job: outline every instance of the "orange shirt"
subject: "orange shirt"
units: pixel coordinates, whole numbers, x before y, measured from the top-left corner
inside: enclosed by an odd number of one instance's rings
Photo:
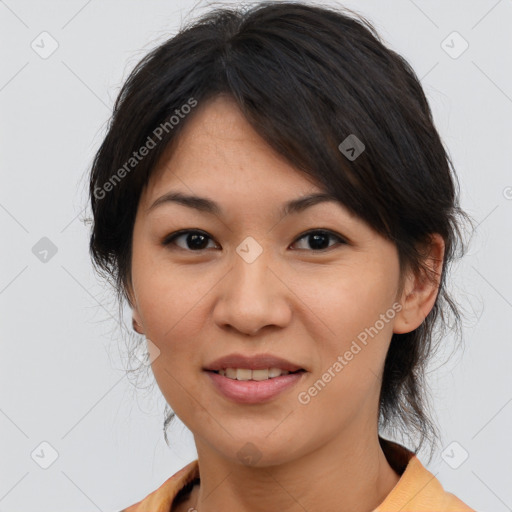
[[[422,464],[415,454],[403,446],[388,440],[380,438],[382,448],[391,466],[401,475],[399,481],[380,505],[372,512],[476,512],[451,493],[445,491],[439,481]],[[147,496],[141,501],[121,511],[122,512],[171,512],[172,503],[178,494],[189,492],[192,485],[199,482],[199,468],[197,458],[169,478],[157,489]]]

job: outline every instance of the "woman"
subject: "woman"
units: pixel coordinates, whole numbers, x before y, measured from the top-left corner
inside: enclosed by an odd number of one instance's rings
[[[436,430],[424,410],[423,371],[433,345],[434,329],[455,307],[445,288],[446,273],[460,239],[456,177],[433,122],[429,106],[414,72],[401,57],[383,45],[370,24],[329,8],[286,2],[266,3],[245,10],[233,8],[214,10],[148,54],[133,71],[119,95],[108,133],[94,160],[89,187],[94,218],[90,247],[95,265],[113,278],[120,300],[127,300],[133,312],[133,329],[145,336],[154,376],[172,412],[165,420],[165,428],[176,413],[194,435],[198,458],[124,512],[213,510],[468,511],[472,509],[446,490],[415,456],[424,441],[435,442]],[[382,437],[384,430],[398,430],[419,440],[414,451]]]

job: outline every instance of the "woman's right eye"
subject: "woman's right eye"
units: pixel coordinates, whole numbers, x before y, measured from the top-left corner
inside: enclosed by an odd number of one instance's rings
[[[204,242],[209,239],[212,240],[211,237],[204,232],[197,230],[182,230],[166,236],[162,242],[162,245],[168,247],[172,245],[177,245],[179,248],[195,252],[207,249]],[[184,246],[175,242],[181,239],[183,242]]]

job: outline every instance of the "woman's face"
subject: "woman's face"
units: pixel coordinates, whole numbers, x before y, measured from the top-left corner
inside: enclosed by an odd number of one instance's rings
[[[230,98],[220,97],[205,106],[200,105],[186,126],[172,155],[162,160],[141,198],[134,227],[132,269],[134,315],[147,337],[161,352],[152,364],[155,378],[168,404],[194,434],[198,448],[207,446],[219,456],[234,460],[251,453],[265,464],[279,464],[307,454],[340,435],[346,438],[376,432],[378,403],[384,360],[398,315],[399,262],[396,247],[334,201],[324,201],[296,211],[282,212],[285,203],[322,190],[277,155],[252,129]],[[247,356],[268,355],[282,358],[306,370],[288,379],[291,383],[276,395],[255,397],[248,388],[260,385],[256,382],[242,382],[238,400],[221,392],[214,383],[226,378],[204,370],[216,359],[236,353]],[[156,200],[171,192],[199,196],[215,203],[218,211],[212,212],[168,200],[152,207]],[[180,235],[165,246],[164,240],[179,230],[194,231]],[[264,392],[272,381],[260,381]],[[227,390],[237,384],[231,378]]]

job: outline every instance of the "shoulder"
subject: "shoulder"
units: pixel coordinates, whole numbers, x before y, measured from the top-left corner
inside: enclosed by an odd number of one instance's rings
[[[138,502],[120,511],[121,512],[169,512],[176,497],[180,492],[186,486],[199,478],[198,460],[194,460],[176,473],[167,479],[155,490]]]
[[[399,468],[400,480],[385,499],[373,512],[477,512],[455,496],[445,490],[438,479],[429,471],[423,465],[415,454],[403,446],[388,440],[383,440],[386,455],[394,468]]]
[[[413,456],[410,460],[398,483],[385,500],[374,512],[393,512],[397,511],[406,512],[477,512],[470,507],[457,497],[444,489],[439,480],[430,472],[425,468],[417,457]]]
[[[411,491],[414,489],[414,496],[411,492],[411,498],[410,504],[421,506],[418,510],[424,510],[426,511],[437,510],[441,512],[477,512],[465,503],[455,495],[445,490],[439,480],[431,472],[427,470],[415,455],[410,462],[410,487]]]

